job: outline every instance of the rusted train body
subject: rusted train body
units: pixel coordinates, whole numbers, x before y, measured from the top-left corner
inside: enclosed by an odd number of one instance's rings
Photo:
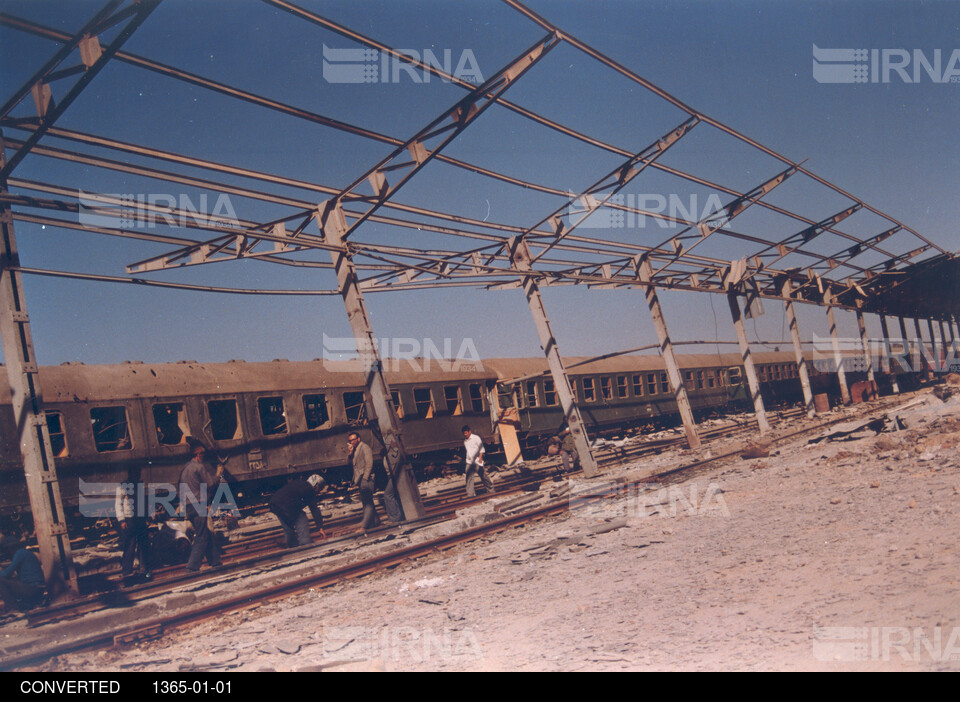
[[[188,457],[187,436],[202,439],[226,463],[229,479],[247,496],[273,489],[290,475],[322,470],[335,480],[347,476],[346,435],[356,427],[375,448],[380,448],[364,403],[364,377],[359,363],[326,361],[250,363],[234,362],[211,364],[184,362],[165,364],[130,363],[99,366],[68,364],[40,369],[40,385],[64,502],[69,511],[77,507],[81,483],[107,483],[123,480],[132,466],[140,467],[144,482],[175,484]],[[386,359],[384,368],[402,424],[407,450],[423,462],[448,457],[462,447],[461,425],[468,424],[487,442],[498,444],[497,419],[508,405],[517,409],[519,439],[529,447],[555,431],[563,419],[556,391],[543,359],[497,359],[476,363]],[[655,419],[669,423],[678,412],[659,356],[623,356],[576,365],[580,359],[568,358],[569,374],[590,434]],[[694,410],[704,412],[734,405],[749,406],[740,354],[679,355],[678,359]],[[29,510],[14,418],[8,397],[0,400],[0,516],[7,517]],[[797,402],[802,395],[792,353],[754,353],[765,397],[770,402]],[[838,393],[836,375],[812,371],[813,392]],[[0,365],[0,381],[6,382],[5,369]]]

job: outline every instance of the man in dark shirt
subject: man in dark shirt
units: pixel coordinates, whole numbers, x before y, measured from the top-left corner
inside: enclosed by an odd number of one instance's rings
[[[25,548],[16,549],[20,542],[16,538],[3,537],[3,554],[5,558],[15,549],[11,564],[0,573],[0,594],[6,609],[16,608],[24,612],[40,603],[44,593],[45,580],[40,561],[36,555]]]
[[[303,509],[308,507],[319,530],[321,539],[325,539],[326,535],[323,529],[323,517],[318,505],[317,494],[325,487],[325,482],[321,476],[314,474],[305,480],[297,478],[281,488],[274,494],[269,503],[269,508],[277,517],[283,529],[286,540],[286,547],[303,546],[312,543],[307,517]]]

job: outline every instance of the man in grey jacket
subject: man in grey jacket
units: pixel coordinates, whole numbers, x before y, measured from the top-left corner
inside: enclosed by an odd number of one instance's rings
[[[375,490],[373,453],[371,447],[362,441],[357,433],[353,432],[348,437],[349,454],[353,470],[353,484],[359,488],[363,512],[361,527],[364,531],[380,526],[380,520],[376,513],[373,496]]]

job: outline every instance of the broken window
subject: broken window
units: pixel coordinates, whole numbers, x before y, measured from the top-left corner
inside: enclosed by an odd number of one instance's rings
[[[704,389],[705,385],[704,373],[701,369],[696,372],[697,389]]]
[[[732,367],[727,370],[728,383],[731,385],[738,385],[742,383],[742,373],[740,367]]]
[[[643,385],[643,378],[642,374],[636,374],[632,376],[633,392],[634,396],[640,397],[644,394]]]
[[[61,414],[58,412],[46,412],[46,421],[52,449],[54,457],[62,457],[68,455]]]
[[[588,377],[583,379],[583,387],[584,401],[595,401],[596,399],[594,379]]]
[[[306,424],[308,430],[315,429],[325,424],[329,421],[329,415],[324,394],[314,394],[310,395],[304,395],[302,399]]]
[[[158,443],[162,445],[177,445],[185,443],[186,437],[190,433],[186,418],[186,413],[183,403],[163,403],[153,405],[153,413]]]
[[[515,406],[514,402],[512,386],[508,386],[498,385],[498,404],[501,409]]]
[[[231,440],[241,436],[237,403],[235,399],[228,400],[214,400],[207,403],[210,422],[211,435],[214,440]]]
[[[620,399],[628,396],[627,383],[627,376],[617,376],[617,395]]]
[[[435,414],[435,408],[431,392],[429,388],[414,388],[414,397],[418,415],[423,418],[432,418]]]
[[[716,370],[709,370],[705,372],[706,378],[706,383],[707,387],[712,388],[716,386]]]
[[[398,419],[402,419],[404,415],[404,412],[401,400],[399,390],[391,390],[391,398],[393,406],[397,415]]]
[[[480,384],[469,384],[469,392],[472,411],[475,413],[484,413],[484,408],[483,391]]]
[[[539,399],[536,381],[528,381],[526,384],[526,403],[528,407],[539,407]]]
[[[257,400],[261,431],[264,436],[267,436],[287,433],[287,424],[283,401],[281,397],[264,397]]]
[[[107,452],[130,449],[131,445],[125,408],[121,406],[111,407],[95,408],[90,411],[92,429],[97,452]]]
[[[544,391],[544,402],[546,406],[556,406],[558,403],[554,381],[544,379],[543,383]]]
[[[608,376],[600,378],[601,395],[604,400],[611,400],[613,396],[612,385],[612,381],[611,377]]]
[[[460,415],[463,413],[462,403],[460,389],[458,386],[444,386],[444,397],[447,412],[455,416]]]
[[[343,399],[344,409],[347,422],[352,425],[364,425],[367,419],[366,414],[366,406],[363,392],[343,392]]]
[[[692,371],[684,371],[683,375],[684,381],[684,385],[688,391],[692,391],[696,389],[694,384]]]

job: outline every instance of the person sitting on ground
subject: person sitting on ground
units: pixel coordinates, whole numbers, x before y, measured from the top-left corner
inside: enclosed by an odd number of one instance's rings
[[[0,549],[4,558],[12,556],[11,564],[0,573],[0,595],[5,609],[17,609],[25,612],[41,603],[45,591],[45,579],[39,558],[32,552],[21,546],[19,538],[5,534],[0,540]]]
[[[275,492],[269,503],[269,508],[279,520],[284,532],[287,548],[308,545],[312,543],[307,517],[304,508],[309,509],[320,532],[321,539],[326,539],[326,534],[323,529],[323,517],[319,508],[317,496],[327,484],[319,474],[312,474],[307,479],[295,478]]]

